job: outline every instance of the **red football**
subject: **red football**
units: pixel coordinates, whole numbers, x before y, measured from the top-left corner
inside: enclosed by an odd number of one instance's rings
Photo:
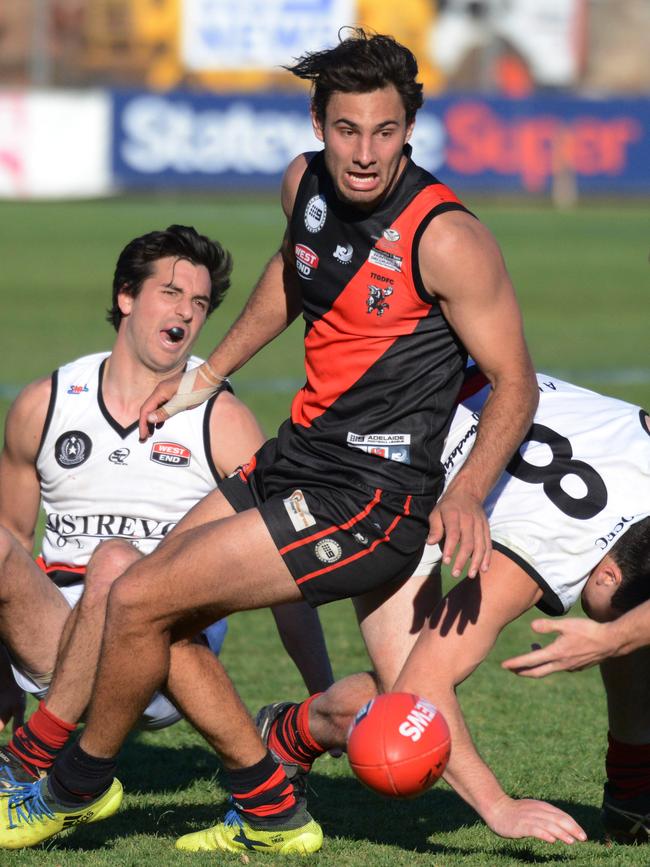
[[[444,717],[429,701],[411,693],[388,693],[377,697],[364,706],[357,714],[348,734],[347,752],[350,765],[362,783],[381,794],[398,798],[407,798],[417,796],[431,787],[444,771],[450,754],[450,732]]]

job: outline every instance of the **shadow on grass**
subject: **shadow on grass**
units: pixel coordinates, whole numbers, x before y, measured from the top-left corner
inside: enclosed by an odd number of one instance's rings
[[[384,799],[366,790],[353,778],[325,776],[315,773],[310,777],[309,809],[321,824],[326,837],[395,847],[402,850],[441,856],[482,854],[497,861],[510,858],[522,863],[537,864],[571,862],[575,856],[571,850],[558,851],[557,846],[547,855],[539,852],[536,846],[495,839],[490,849],[469,843],[461,846],[436,842],[436,836],[471,828],[480,823],[478,817],[460,798],[446,789],[433,789],[422,797],[411,801]],[[79,828],[70,836],[57,841],[56,849],[69,852],[110,848],[120,839],[141,835],[171,838],[212,825],[224,815],[228,807],[223,790],[214,785],[214,800],[209,799],[203,804],[180,804],[171,797],[168,804],[129,805],[105,823]],[[179,790],[200,778],[210,781],[215,775],[216,763],[210,751],[199,747],[188,747],[178,751],[134,742],[125,749],[122,778],[127,791],[159,792],[172,789]],[[556,804],[573,816],[584,827],[593,842],[600,838],[599,811],[593,807],[564,801]]]

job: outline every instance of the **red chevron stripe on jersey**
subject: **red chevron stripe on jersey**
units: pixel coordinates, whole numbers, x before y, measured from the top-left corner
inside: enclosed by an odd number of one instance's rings
[[[314,322],[305,339],[306,384],[297,394],[292,404],[291,417],[293,422],[308,427],[359,380],[401,337],[412,333],[423,319],[428,316],[434,301],[428,302],[419,295],[414,284],[412,255],[414,236],[425,217],[440,204],[460,203],[457,197],[444,185],[438,183],[422,189],[389,227],[397,241],[388,241],[384,235],[377,240],[368,257],[337,297],[330,310]],[[370,299],[375,289],[382,307]]]

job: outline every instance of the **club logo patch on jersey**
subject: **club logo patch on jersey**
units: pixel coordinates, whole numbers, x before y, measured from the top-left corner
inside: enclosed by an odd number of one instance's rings
[[[315,233],[321,230],[326,222],[327,212],[327,203],[322,195],[314,195],[308,202],[305,210],[304,219],[305,226],[310,233]]]
[[[125,465],[127,459],[130,454],[130,449],[126,448],[118,448],[112,452],[109,456],[108,460],[112,463],[119,465]]]
[[[87,385],[73,385],[73,384],[68,387],[66,394],[75,395],[90,391],[89,390]]]
[[[319,257],[312,249],[305,245],[300,243],[295,245],[296,268],[300,276],[306,279],[311,279],[311,275],[312,271],[317,269],[319,264]]]
[[[401,272],[403,260],[401,256],[388,252],[379,249],[375,247],[370,250],[368,257],[368,262],[379,267],[396,272]]]
[[[400,238],[400,232],[392,228],[388,228],[383,231],[383,237],[389,242],[397,242]]]
[[[92,442],[89,436],[83,432],[74,430],[63,433],[56,441],[54,454],[56,462],[63,468],[70,468],[78,466],[84,463],[90,456],[92,449]]]
[[[411,434],[358,434],[348,431],[347,438],[347,443],[349,447],[358,449],[374,456],[410,465],[410,456]]]
[[[315,525],[316,521],[310,511],[302,491],[297,489],[287,498],[282,501],[296,532],[303,530]]]
[[[372,285],[368,285],[369,294],[366,302],[368,315],[376,312],[378,317],[381,317],[390,306],[385,299],[389,297],[393,294],[393,289],[389,286],[383,287],[379,287]]]
[[[326,538],[318,541],[314,548],[314,552],[317,558],[323,563],[328,564],[332,564],[338,561],[342,555],[342,548],[338,542],[330,538]]]
[[[179,467],[184,467],[189,466],[191,458],[191,453],[189,449],[177,443],[167,442],[155,442],[152,447],[150,458],[154,462],[170,466]]]
[[[349,243],[345,245],[337,245],[333,255],[336,260],[342,264],[349,264],[353,255],[353,246]]]

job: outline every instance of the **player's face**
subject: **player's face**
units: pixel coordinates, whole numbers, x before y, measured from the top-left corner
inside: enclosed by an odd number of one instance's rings
[[[407,124],[405,110],[400,96],[394,85],[367,93],[333,93],[327,104],[324,123],[312,116],[315,134],[324,144],[325,162],[340,199],[359,208],[371,210],[391,190],[406,162],[402,149],[409,140],[414,123]]]
[[[119,295],[120,308],[125,315],[120,325],[133,352],[150,368],[161,371],[168,371],[183,364],[206,318],[210,299],[210,277],[206,268],[175,257],[166,257],[155,262],[152,275],[144,281],[137,297],[133,298],[126,295]]]
[[[620,585],[621,575],[619,567],[610,555],[606,555],[592,571],[583,589],[581,597],[582,606],[586,614],[592,619],[599,622],[606,622],[617,618],[621,612],[612,606],[611,599]]]

